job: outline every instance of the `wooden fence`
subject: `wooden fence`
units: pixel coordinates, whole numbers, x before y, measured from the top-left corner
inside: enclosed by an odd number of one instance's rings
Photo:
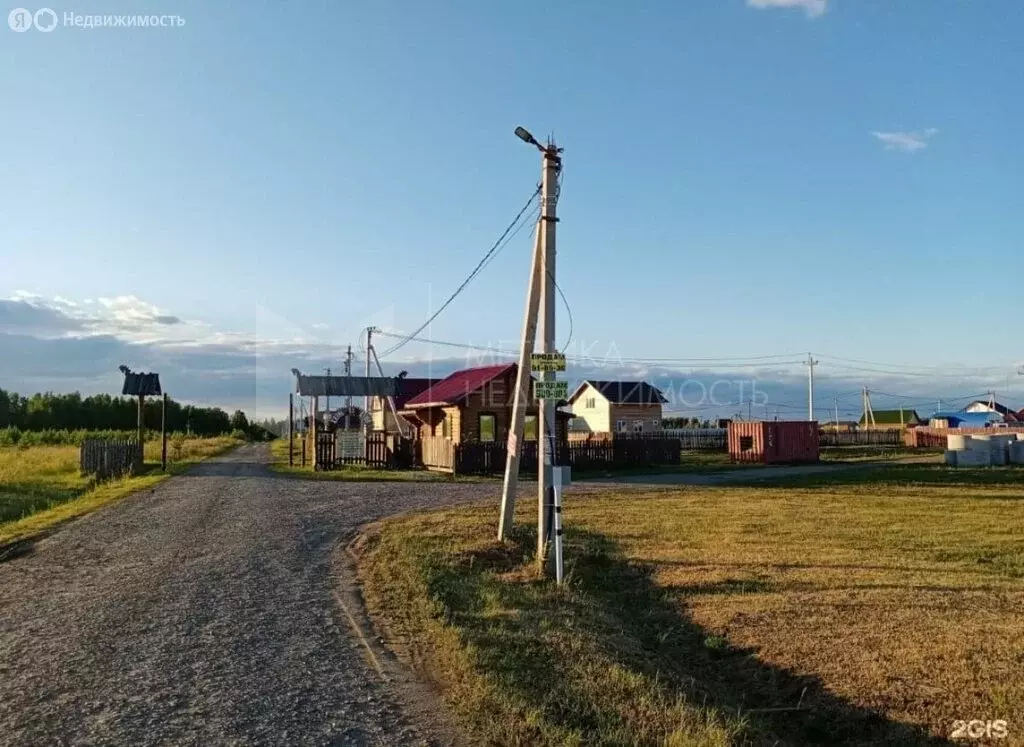
[[[824,447],[867,446],[898,446],[904,443],[903,429],[890,429],[888,430],[863,430],[847,432],[821,431],[819,438],[819,446]]]
[[[82,474],[94,474],[100,480],[134,474],[142,468],[143,456],[141,442],[133,440],[84,439],[80,447],[80,470]]]
[[[904,436],[906,446],[914,448],[937,449],[945,449],[947,445],[947,435],[992,435],[1016,433],[1024,433],[1024,427],[980,428],[943,428],[917,427],[908,430]]]
[[[555,462],[562,465],[568,465],[580,470],[593,469],[609,469],[677,464],[681,461],[681,444],[677,438],[618,438],[580,442],[562,442],[556,447]],[[441,459],[435,458],[435,463],[450,457],[452,466],[444,470],[459,474],[497,475],[504,471],[507,458],[506,442],[468,442],[457,444],[436,437],[432,440],[440,443],[431,446],[433,456],[440,451]],[[520,458],[520,473],[536,474],[539,461],[538,442],[523,442]],[[433,469],[442,469],[442,466],[428,464],[425,449],[423,464]]]
[[[416,441],[417,459],[424,467],[431,470],[454,473],[456,466],[456,457],[455,444],[449,439],[439,436],[426,436]]]

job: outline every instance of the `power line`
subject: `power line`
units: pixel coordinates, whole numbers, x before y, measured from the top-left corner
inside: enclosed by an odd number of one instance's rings
[[[380,358],[386,357],[402,347],[431,324],[455,299],[481,271],[488,262],[503,245],[513,232],[520,220],[530,207],[541,191],[541,187],[539,184],[526,203],[473,270],[445,302],[419,327],[409,337],[380,354]]]

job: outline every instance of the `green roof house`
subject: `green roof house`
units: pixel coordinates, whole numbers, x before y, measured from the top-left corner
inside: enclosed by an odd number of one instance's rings
[[[921,425],[923,422],[915,410],[909,409],[897,410],[874,410],[874,423],[862,416],[858,424],[864,428],[890,429],[899,428],[902,426],[914,426]]]

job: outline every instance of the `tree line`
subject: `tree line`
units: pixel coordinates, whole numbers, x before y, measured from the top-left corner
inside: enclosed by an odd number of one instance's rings
[[[131,397],[119,397],[103,394],[84,397],[78,392],[68,394],[38,393],[27,397],[0,389],[0,428],[15,428],[22,431],[67,430],[90,430],[131,431],[137,427],[137,401]],[[178,432],[200,436],[218,436],[242,430],[248,438],[260,438],[263,429],[249,423],[244,413],[240,410],[231,415],[220,408],[184,405],[169,398],[166,415],[166,429],[170,432]],[[158,398],[147,398],[143,413],[144,427],[149,430],[160,430],[162,401]]]

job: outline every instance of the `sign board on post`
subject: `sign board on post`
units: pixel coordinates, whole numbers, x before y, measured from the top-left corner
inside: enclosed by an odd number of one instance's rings
[[[558,353],[536,353],[531,355],[531,370],[536,371],[547,371],[564,372],[566,369],[566,358],[564,354]]]
[[[537,381],[534,385],[534,397],[538,400],[544,399],[559,400],[564,400],[568,398],[568,382],[560,381]]]

